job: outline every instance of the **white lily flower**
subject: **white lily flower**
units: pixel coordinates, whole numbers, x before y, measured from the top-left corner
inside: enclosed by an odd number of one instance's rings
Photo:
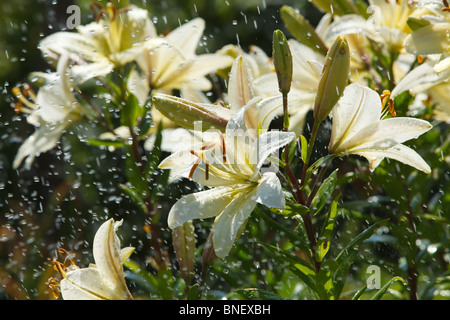
[[[170,228],[175,228],[193,219],[203,219],[215,217],[212,240],[215,252],[218,257],[223,257],[227,256],[237,238],[241,233],[244,225],[258,202],[272,208],[284,208],[285,202],[280,182],[274,172],[260,173],[261,167],[268,156],[291,141],[295,137],[295,133],[269,131],[260,135],[255,139],[248,135],[245,120],[246,111],[253,104],[248,104],[232,116],[227,125],[225,135],[219,135],[219,140],[216,144],[182,151],[173,154],[161,162],[160,168],[172,169],[204,186],[213,187],[212,189],[184,196],[176,202],[169,213],[168,222]],[[190,163],[192,167],[186,171],[186,163]]]
[[[83,111],[72,92],[72,88],[74,84],[71,77],[72,68],[69,68],[69,58],[65,53],[58,62],[57,72],[48,74],[39,74],[47,82],[44,86],[40,88],[36,96],[30,92],[30,98],[35,101],[26,100],[25,94],[21,93],[18,88],[14,90],[19,100],[19,111],[29,113],[27,121],[38,128],[20,147],[13,163],[13,168],[18,168],[24,159],[26,158],[25,166],[29,168],[34,160],[36,156],[55,147],[64,131],[82,118]]]
[[[157,34],[153,24],[149,19],[147,10],[142,9],[132,6],[125,9],[118,10],[114,9],[112,5],[108,5],[106,11],[98,21],[82,26],[77,27],[77,32],[57,32],[48,36],[41,41],[40,48],[46,58],[53,60],[57,60],[60,55],[64,52],[70,53],[73,60],[78,62],[77,75],[82,77],[87,74],[91,77],[99,75],[104,75],[112,71],[115,66],[123,65],[133,60],[138,52],[139,45],[149,38],[156,38]]]
[[[204,30],[205,26],[204,20],[200,18],[196,18],[171,31],[168,35],[162,38],[150,39],[143,43],[141,52],[136,58],[136,62],[142,71],[142,75],[134,74],[133,76],[141,80],[144,87],[144,92],[148,92],[148,90],[163,90],[182,89],[187,87],[205,91],[210,90],[212,86],[210,81],[205,77],[209,74],[223,68],[230,66],[233,61],[231,57],[221,54],[211,53],[196,55],[196,50]]]
[[[101,225],[95,235],[93,245],[93,254],[95,263],[86,268],[76,268],[63,274],[63,278],[60,283],[60,288],[63,299],[68,300],[124,300],[133,299],[127,287],[123,267],[123,263],[129,256],[135,248],[129,247],[121,249],[119,239],[115,232],[123,221],[115,222],[112,218]]]
[[[329,152],[341,157],[350,154],[356,154],[364,157],[369,161],[370,169],[374,170],[385,157],[399,161],[427,173],[431,172],[430,166],[414,150],[402,144],[403,142],[415,138],[429,130],[432,126],[429,122],[418,119],[405,117],[389,118],[383,118],[383,108],[380,97],[375,91],[357,84],[351,84],[345,89],[343,97],[339,100],[332,112],[332,130],[329,148]]]

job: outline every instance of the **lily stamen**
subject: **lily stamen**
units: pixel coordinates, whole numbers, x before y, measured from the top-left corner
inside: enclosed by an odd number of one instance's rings
[[[380,97],[382,105],[382,108],[381,119],[384,119],[387,115],[389,112],[394,118],[396,115],[396,114],[394,106],[394,102],[392,98],[390,98],[390,91],[388,90],[384,90]]]
[[[26,113],[30,113],[33,111],[38,109],[38,108],[35,103],[37,99],[36,100],[36,96],[34,92],[29,85],[25,84],[23,86],[23,93],[22,90],[18,87],[14,87],[11,92],[15,95],[18,100],[17,104],[15,104],[14,108],[16,113],[22,112]],[[32,101],[27,100],[28,96]]]

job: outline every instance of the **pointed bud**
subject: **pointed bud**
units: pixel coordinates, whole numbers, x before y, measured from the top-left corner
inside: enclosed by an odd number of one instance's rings
[[[295,39],[316,51],[324,55],[326,55],[328,49],[326,45],[323,41],[321,37],[317,34],[314,27],[310,24],[308,20],[303,17],[300,13],[293,8],[285,4],[280,10],[280,14],[283,21],[287,28],[291,33]]]
[[[195,274],[194,266],[195,258],[195,240],[194,227],[191,221],[188,221],[181,226],[173,229],[172,232],[172,240],[175,252],[178,262],[182,279],[189,285]]]
[[[287,94],[290,90],[292,80],[293,66],[292,57],[288,42],[285,36],[282,31],[276,30],[273,34],[273,59],[274,65],[278,80],[279,87],[280,93]]]
[[[201,127],[203,131],[210,129],[217,129],[224,132],[227,124],[228,120],[202,105],[180,98],[174,96],[163,94],[155,94],[152,98],[153,106],[169,119],[175,123],[175,124],[184,128],[193,130],[197,128],[195,125],[196,122],[201,122]]]
[[[326,118],[342,95],[347,83],[350,66],[350,54],[348,44],[344,37],[338,36],[328,52],[320,81],[319,80],[318,90],[316,96],[314,108],[314,117],[316,121],[321,122]]]

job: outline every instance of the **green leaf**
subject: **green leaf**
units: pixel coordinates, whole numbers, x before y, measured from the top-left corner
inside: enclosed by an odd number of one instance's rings
[[[321,262],[329,250],[332,236],[336,220],[337,212],[337,202],[340,196],[340,195],[334,199],[326,219],[324,223],[324,227],[318,239],[315,256],[316,257],[316,261]]]
[[[88,143],[93,146],[98,147],[106,147],[121,148],[124,146],[124,142],[120,140],[107,140],[100,139],[88,138]]]
[[[144,201],[136,191],[135,189],[129,187],[124,184],[119,184],[119,186],[126,194],[130,196],[130,197],[133,201],[141,210],[147,214],[149,213],[148,210],[148,209]]]
[[[246,299],[251,300],[283,300],[285,299],[271,292],[265,290],[254,288],[247,288],[245,289],[239,289],[235,291],[237,293],[243,295]]]
[[[197,284],[193,284],[189,289],[187,297],[187,300],[198,300],[200,298],[199,295],[199,285]]]
[[[291,253],[282,249],[272,246],[267,244],[261,243],[262,246],[268,250],[281,261],[285,262],[289,264],[289,269],[295,274],[309,287],[315,291],[316,289],[316,285],[314,279],[316,274],[312,266],[302,259]]]
[[[394,281],[399,281],[404,285],[406,285],[406,281],[401,277],[397,276],[395,276],[382,287],[371,299],[372,300],[380,300],[390,286]]]
[[[162,153],[161,147],[162,139],[162,132],[163,126],[161,121],[158,125],[157,131],[155,135],[155,139],[153,147],[151,151],[147,157],[147,165],[145,171],[145,175],[147,179],[151,177],[155,172],[160,162],[160,158]]]
[[[287,202],[289,203],[286,203],[286,207],[281,213],[277,212],[279,214],[286,216],[292,216],[299,215],[303,216],[305,214],[309,212],[309,208],[307,206],[300,204],[291,202]]]
[[[307,158],[308,148],[308,142],[306,138],[302,135],[300,135],[301,151],[301,157],[304,162]]]
[[[357,236],[346,246],[342,249],[338,255],[335,260],[339,267],[336,271],[334,275],[335,287],[335,297],[339,297],[345,283],[347,273],[351,265],[354,261],[361,245],[363,241],[371,237],[379,226],[387,222],[390,219],[386,219],[377,222],[366,229]]]
[[[125,126],[127,126],[134,129],[136,126],[138,122],[138,118],[141,114],[142,110],[138,100],[135,95],[131,94],[133,93],[128,92],[126,102],[122,105],[121,120],[121,124]]]
[[[337,177],[337,173],[338,169],[334,170],[322,183],[312,201],[310,206],[312,215],[316,215],[323,209],[327,202],[330,197],[333,193],[336,187]]]
[[[335,271],[339,266],[335,261],[331,260],[327,260],[322,264],[320,269],[316,276],[316,291],[321,299],[326,300],[334,300],[340,298],[335,295],[335,284],[334,277]]]
[[[253,211],[257,216],[261,218],[271,227],[279,232],[281,232],[285,235],[288,240],[292,242],[292,244],[304,251],[309,255],[310,251],[308,246],[307,237],[304,235],[298,234],[294,232],[288,228],[284,225],[277,222],[268,216],[264,213],[257,210]],[[309,258],[312,260],[310,255]]]
[[[135,159],[133,152],[133,147],[127,144],[125,147],[126,154],[125,163],[125,174],[129,183],[131,184],[131,186],[139,196],[144,200],[148,195],[149,186],[142,173],[142,171]]]

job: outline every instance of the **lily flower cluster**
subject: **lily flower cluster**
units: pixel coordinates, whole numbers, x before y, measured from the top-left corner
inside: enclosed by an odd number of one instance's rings
[[[35,95],[29,86],[15,89],[18,100],[16,109],[29,114],[28,122],[39,129],[20,146],[14,165],[17,169],[25,158],[25,166],[30,167],[38,155],[55,147],[66,130],[77,123],[90,120],[104,129],[104,135],[91,138],[116,146],[112,140],[117,139],[126,147],[144,141],[145,151],[152,151],[159,141],[162,150],[170,153],[159,164],[159,169],[170,170],[170,183],[180,179],[192,179],[203,190],[182,196],[168,212],[167,225],[176,231],[194,220],[215,218],[211,230],[211,241],[214,255],[221,259],[228,256],[254,209],[260,205],[280,211],[285,209],[289,190],[300,205],[309,206],[306,172],[321,123],[332,122],[327,152],[334,158],[356,155],[366,158],[372,173],[386,157],[395,160],[428,174],[433,170],[415,150],[404,143],[423,134],[432,128],[431,122],[415,117],[413,111],[397,116],[395,109],[395,97],[406,91],[413,95],[425,94],[436,106],[436,112],[447,122],[449,118],[450,36],[450,9],[437,1],[369,0],[369,6],[362,9],[349,1],[311,1],[326,13],[315,29],[293,8],[285,6],[280,10],[283,21],[294,37],[288,40],[278,29],[274,34],[272,58],[255,45],[248,51],[231,44],[214,53],[195,54],[206,25],[199,17],[180,26],[164,36],[159,36],[146,10],[131,6],[119,9],[110,4],[97,12],[95,21],[72,32],[57,32],[42,40],[40,48],[45,58],[57,68],[55,73],[34,75],[45,83]],[[87,268],[58,268],[63,277],[59,285],[64,299],[83,298],[126,299],[132,298],[126,286],[122,264],[129,256],[130,250],[121,250],[115,231],[120,224],[110,219],[101,226],[94,239],[94,265]],[[108,102],[119,100],[121,123],[113,123],[103,114],[105,107],[89,101],[83,92],[84,86],[100,84],[107,90]],[[222,74],[226,87],[220,101],[211,101],[206,93],[213,88],[209,77],[211,73]],[[301,157],[303,174],[298,178],[290,166],[291,156]],[[303,135],[308,113],[313,116],[314,122],[309,143]],[[145,187],[138,200],[150,207]],[[384,69],[373,67],[376,59]],[[309,233],[312,251],[314,234]],[[281,128],[274,120],[282,118]],[[157,135],[154,129],[162,123]],[[295,153],[301,145],[301,154]]]

